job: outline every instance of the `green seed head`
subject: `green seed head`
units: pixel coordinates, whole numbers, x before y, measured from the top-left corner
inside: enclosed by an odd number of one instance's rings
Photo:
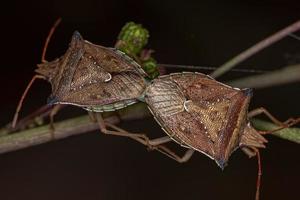
[[[147,44],[149,36],[149,32],[144,28],[143,28],[141,24],[137,24],[133,22],[129,22],[125,24],[125,25],[118,36],[118,40],[121,41],[119,46],[118,44],[119,49],[129,55],[136,55],[140,53],[145,45]]]
[[[158,75],[159,77],[159,72],[157,67],[157,63],[155,59],[151,57],[148,60],[144,61],[143,60],[142,67],[144,70],[148,75],[150,79],[153,79],[157,77]]]

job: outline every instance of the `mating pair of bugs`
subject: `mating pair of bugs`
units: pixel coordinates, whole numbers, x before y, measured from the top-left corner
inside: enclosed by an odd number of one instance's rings
[[[79,33],[75,31],[68,49],[64,55],[50,62],[44,60],[35,71],[40,75],[35,75],[29,85],[37,78],[45,79],[51,83],[52,93],[48,99],[48,104],[67,104],[81,107],[89,111],[98,113],[117,110],[141,101],[145,102],[156,120],[168,136],[151,140],[143,134],[130,133],[104,121],[100,114],[96,114],[101,131],[105,133],[129,137],[151,148],[155,149],[180,162],[186,162],[192,155],[194,151],[199,151],[212,159],[223,169],[232,153],[239,147],[249,156],[259,156],[258,148],[264,148],[267,140],[261,135],[265,132],[255,130],[249,122],[249,118],[262,113],[266,114],[271,120],[282,128],[297,123],[299,119],[295,120],[291,119],[283,123],[279,121],[263,108],[256,109],[248,113],[248,107],[252,93],[251,89],[242,89],[234,88],[219,82],[208,76],[200,73],[185,72],[161,76],[153,80],[148,79],[147,75],[139,64],[119,50],[108,48],[93,44],[83,39]],[[174,141],[187,148],[186,153],[180,157],[163,144]],[[15,127],[21,105],[29,87],[27,87],[21,99],[13,123]],[[256,196],[258,200],[261,169],[259,165],[259,172]],[[106,127],[113,129],[109,131]]]

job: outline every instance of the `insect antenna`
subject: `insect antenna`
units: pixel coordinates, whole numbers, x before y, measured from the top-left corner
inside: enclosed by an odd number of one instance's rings
[[[61,22],[61,18],[58,18],[53,25],[50,30],[46,39],[43,49],[41,60],[42,63],[46,63],[47,62],[45,58],[47,49],[51,38],[57,27],[60,23]]]
[[[12,123],[12,127],[13,129],[16,127],[17,119],[18,121],[18,116],[22,106],[24,100],[29,90],[33,83],[36,79],[46,79],[43,76],[39,75],[35,75],[30,81],[22,95],[22,96],[19,102],[16,110],[14,116]]]
[[[20,99],[17,107],[15,112],[11,127],[14,129],[16,127],[16,123],[17,123],[19,113],[23,104],[23,102],[29,90],[36,79],[45,79],[45,77],[40,75],[34,75],[32,79],[31,79],[22,95],[21,99]],[[55,22],[51,29],[50,30],[45,42],[43,49],[42,55],[41,59],[42,63],[46,63],[45,57],[48,45],[53,34],[55,30],[61,21],[61,18],[58,18]]]

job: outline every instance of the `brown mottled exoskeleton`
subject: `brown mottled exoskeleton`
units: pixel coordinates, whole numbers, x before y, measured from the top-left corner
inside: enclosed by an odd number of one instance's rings
[[[146,82],[145,80],[146,74],[137,63],[117,50],[112,48],[108,48],[93,44],[83,39],[77,30],[73,35],[71,42],[67,51],[63,56],[53,61],[47,63],[39,64],[36,72],[46,77],[52,86],[52,93],[48,100],[48,104],[69,104],[78,106],[90,111],[99,112],[114,111],[120,109],[137,102],[137,99],[146,88]]]
[[[12,124],[13,128],[16,124],[19,111],[23,100],[29,88],[35,79],[39,78],[47,80],[52,85],[52,93],[48,99],[48,105],[58,105],[65,104],[78,106],[92,112],[98,113],[96,116],[99,123],[100,128],[103,133],[121,136],[129,137],[145,145],[149,146],[148,142],[149,140],[145,134],[138,134],[130,133],[104,121],[99,113],[104,112],[115,111],[138,102],[138,98],[142,95],[147,85],[147,75],[139,65],[132,59],[119,50],[113,48],[109,48],[93,44],[83,39],[79,32],[75,31],[73,35],[68,49],[64,55],[50,62],[43,60],[41,64],[38,64],[38,68],[35,71],[39,74],[34,76],[23,94],[19,104]],[[153,148],[167,155],[169,150],[161,144]],[[58,109],[54,109],[54,112],[50,114],[50,125],[53,131],[53,117]],[[106,126],[114,129],[109,131]],[[51,137],[55,138],[54,131]]]
[[[262,108],[254,110],[248,113],[248,107],[252,93],[251,89],[244,89],[234,88],[219,82],[208,76],[200,73],[184,72],[162,76],[154,80],[147,88],[144,94],[144,99],[153,115],[156,120],[169,137],[160,138],[150,141],[150,144],[155,145],[162,144],[173,140],[182,146],[188,148],[184,156],[180,157],[174,154],[173,158],[180,162],[185,162],[191,157],[194,151],[198,151],[206,155],[212,159],[223,169],[227,162],[230,156],[236,149],[240,148],[250,157],[258,155],[259,168],[256,199],[259,199],[259,190],[261,170],[258,148],[264,148],[267,141],[262,135],[264,132],[258,131],[253,128],[249,122],[249,118],[262,113],[266,114],[272,121],[283,128],[299,122],[299,119],[295,120],[291,119],[283,123],[274,118],[269,112]]]
[[[52,87],[52,93],[48,100],[48,104],[65,104],[74,105],[85,109],[93,113],[97,113],[113,111],[123,108],[138,102],[138,97],[140,97],[146,88],[147,84],[146,78],[147,74],[143,70],[137,63],[123,53],[113,48],[108,48],[93,44],[83,39],[79,32],[74,32],[71,42],[67,51],[63,56],[53,61],[38,65],[37,73],[43,75],[50,83]],[[101,114],[97,114],[97,119],[100,125],[100,128],[103,133],[116,135],[130,137],[146,145],[148,138],[143,134],[137,134],[129,133],[111,124],[104,123]],[[107,130],[106,125],[114,129],[115,130]],[[163,152],[162,146],[157,149]]]
[[[147,75],[139,65],[132,59],[119,50],[112,48],[108,48],[93,44],[83,39],[79,32],[75,31],[72,37],[69,47],[64,55],[50,62],[45,60],[45,54],[48,43],[55,29],[60,21],[60,18],[52,28],[46,41],[42,58],[42,63],[37,65],[38,67],[35,71],[37,72],[28,85],[19,103],[12,125],[13,127],[16,125],[18,114],[24,98],[33,82],[38,78],[47,80],[52,85],[52,93],[48,100],[48,104],[69,104],[78,106],[90,111],[101,112],[117,110],[137,102],[137,98],[142,94],[146,86],[146,82],[145,78]]]
[[[199,151],[214,160],[221,168],[225,166],[230,156],[239,147],[249,156],[259,156],[258,148],[263,148],[267,140],[261,135],[266,132],[256,131],[249,122],[249,118],[259,114],[264,113],[275,123],[282,127],[287,127],[300,121],[290,119],[283,124],[262,108],[257,109],[248,113],[248,106],[252,94],[251,89],[243,89],[233,88],[217,81],[206,75],[199,73],[179,73],[162,76],[150,82],[146,81],[147,75],[136,62],[116,49],[108,48],[93,44],[83,39],[79,33],[75,31],[68,49],[64,55],[48,63],[44,58],[35,71],[39,74],[34,76],[24,93],[17,109],[13,123],[15,127],[20,107],[29,87],[35,79],[40,78],[45,79],[51,83],[52,93],[48,100],[48,104],[68,104],[78,106],[92,112],[99,112],[114,111],[135,103],[139,100],[145,101],[156,120],[169,136],[150,140],[143,134],[130,133],[115,126],[104,122],[100,114],[96,114],[102,133],[129,137],[151,148],[155,149],[180,162],[187,162],[195,150]],[[162,145],[173,140],[188,149],[182,158]],[[256,197],[258,200],[261,169],[259,160],[259,171]],[[106,126],[114,129],[107,131]]]
[[[167,134],[175,141],[183,146],[203,153],[214,160],[223,169],[233,151],[240,147],[251,156],[257,154],[254,149],[264,147],[264,143],[267,142],[251,125],[248,120],[247,113],[248,107],[252,93],[250,89],[243,89],[233,88],[217,81],[204,74],[185,72],[162,76],[152,82],[145,92],[145,100],[156,120]]]

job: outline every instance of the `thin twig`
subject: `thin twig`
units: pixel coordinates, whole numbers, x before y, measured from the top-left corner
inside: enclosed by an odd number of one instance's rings
[[[300,20],[283,29],[270,36],[263,40],[246,50],[231,59],[222,65],[210,75],[215,78],[216,78],[220,76],[238,64],[257,53],[263,49],[278,41],[294,32],[298,31],[300,28]]]
[[[289,66],[279,70],[265,74],[260,75],[256,75],[243,78],[234,80],[227,82],[230,85],[237,87],[244,88],[248,87],[249,88],[260,88],[273,87],[273,86],[286,84],[294,82],[299,82],[300,80],[300,64],[297,65]]]
[[[88,115],[77,117],[58,122],[54,124],[55,129],[53,133],[49,128],[49,125],[45,125],[38,127],[16,132],[15,133],[7,134],[7,129],[2,129],[0,132],[1,137],[0,138],[0,153],[3,153],[17,150],[37,145],[48,142],[53,141],[53,134],[56,141],[57,140],[62,139],[71,136],[85,133],[99,129],[99,125],[96,123],[91,121]],[[126,109],[122,110],[116,115],[107,115],[104,120],[112,124],[116,124],[122,121],[126,121],[144,118],[150,115],[146,108],[144,104],[138,104]]]
[[[10,134],[8,129],[2,129],[0,132],[0,153],[3,153],[17,150],[36,145],[52,141],[52,134],[48,125],[32,128],[28,130],[20,131]],[[287,82],[299,80],[299,64],[294,66],[286,67],[282,70],[267,74],[256,76],[252,78],[236,81],[232,81],[231,84],[240,87],[266,87],[278,84],[282,84]],[[98,125],[90,121],[89,116],[83,116],[74,118],[55,123],[55,130],[54,135],[57,140],[71,136],[88,132],[99,129]],[[119,118],[115,116],[110,116],[106,118],[107,121],[114,124],[119,122],[119,119],[123,120],[140,119],[150,115],[143,104],[138,104],[131,107],[118,111]],[[273,134],[279,137],[298,143],[300,143],[300,128],[289,128],[273,133]],[[277,127],[271,123],[259,120],[253,120],[255,127],[264,130],[272,130]]]
[[[32,128],[28,130],[19,131],[11,134],[8,129],[2,129],[0,132],[0,153],[3,153],[13,151],[40,144],[52,141],[52,134],[48,125]],[[286,67],[282,70],[280,70],[267,74],[255,76],[253,78],[249,77],[242,80],[231,81],[230,84],[240,87],[254,87],[259,88],[272,86],[298,80],[299,82],[299,77],[300,65],[293,65],[295,66]],[[80,117],[74,118],[55,123],[55,130],[54,135],[56,140],[68,137],[74,135],[81,134],[99,129],[98,125],[94,123],[86,116],[82,116]],[[118,111],[118,117],[114,116],[109,116],[105,119],[111,123],[117,124],[121,118],[121,120],[141,119],[150,115],[143,104],[138,104],[131,107]],[[290,128],[272,133],[279,137],[298,143],[300,143],[300,128]],[[253,122],[255,127],[264,130],[273,130],[277,127],[271,123],[254,119]]]
[[[271,134],[286,140],[287,140],[300,144],[300,128],[287,128],[275,132]],[[273,130],[279,127],[274,124],[263,120],[257,119],[256,118],[251,120],[254,127],[260,130]]]
[[[42,126],[9,134],[7,134],[7,129],[2,129],[0,132],[1,137],[0,138],[0,153],[3,153],[17,150],[33,146],[52,141],[52,133],[47,124]],[[92,122],[88,116],[84,114],[84,116],[77,117],[59,122],[55,123],[55,129],[54,134],[55,140],[62,139],[71,136],[85,133],[100,129],[97,123]],[[137,105],[130,107],[120,111],[117,116],[115,115],[106,116],[104,121],[114,124],[118,123],[120,120],[125,121],[140,119],[150,116],[150,114],[147,110],[144,104],[137,104]],[[272,133],[277,136],[300,144],[300,128],[288,128]],[[267,122],[261,120],[253,119],[253,123],[255,127],[264,130],[273,130],[277,127],[273,123]]]
[[[68,137],[73,135],[80,134],[99,129],[98,125],[90,120],[88,116],[82,116],[58,122],[54,124],[55,128],[54,133],[50,130],[48,125],[38,127],[16,132],[12,133],[7,129],[0,130],[0,153],[3,153],[16,150],[52,141],[54,136],[56,140]],[[228,70],[233,66],[274,42],[291,33],[300,28],[300,21],[264,40],[241,54],[230,61],[226,68],[221,74]],[[121,120],[141,119],[150,115],[144,104],[138,104],[119,111],[117,116],[115,115],[108,115],[105,120],[113,124],[117,123]],[[300,128],[289,128],[273,133],[282,138],[299,143],[300,143]],[[254,120],[254,125],[265,130],[273,130],[275,125],[261,121],[260,123]],[[279,74],[286,73],[287,69],[280,72]],[[247,84],[248,87],[252,86],[250,81]],[[266,85],[270,86],[270,83],[264,83],[264,88]],[[286,83],[281,80],[278,84]],[[298,73],[289,71],[293,75]],[[242,83],[234,83],[238,85]],[[272,74],[267,75],[272,77]],[[272,83],[274,86],[275,82]],[[217,73],[218,70],[214,72]],[[289,79],[291,79],[290,75]]]
[[[176,69],[199,70],[207,70],[212,71],[217,69],[217,67],[209,66],[190,65],[186,65],[170,64],[164,64],[160,63],[156,65],[159,67],[157,68],[163,68]],[[270,71],[254,69],[231,69],[229,70],[234,72],[251,73],[265,73],[270,72]]]

